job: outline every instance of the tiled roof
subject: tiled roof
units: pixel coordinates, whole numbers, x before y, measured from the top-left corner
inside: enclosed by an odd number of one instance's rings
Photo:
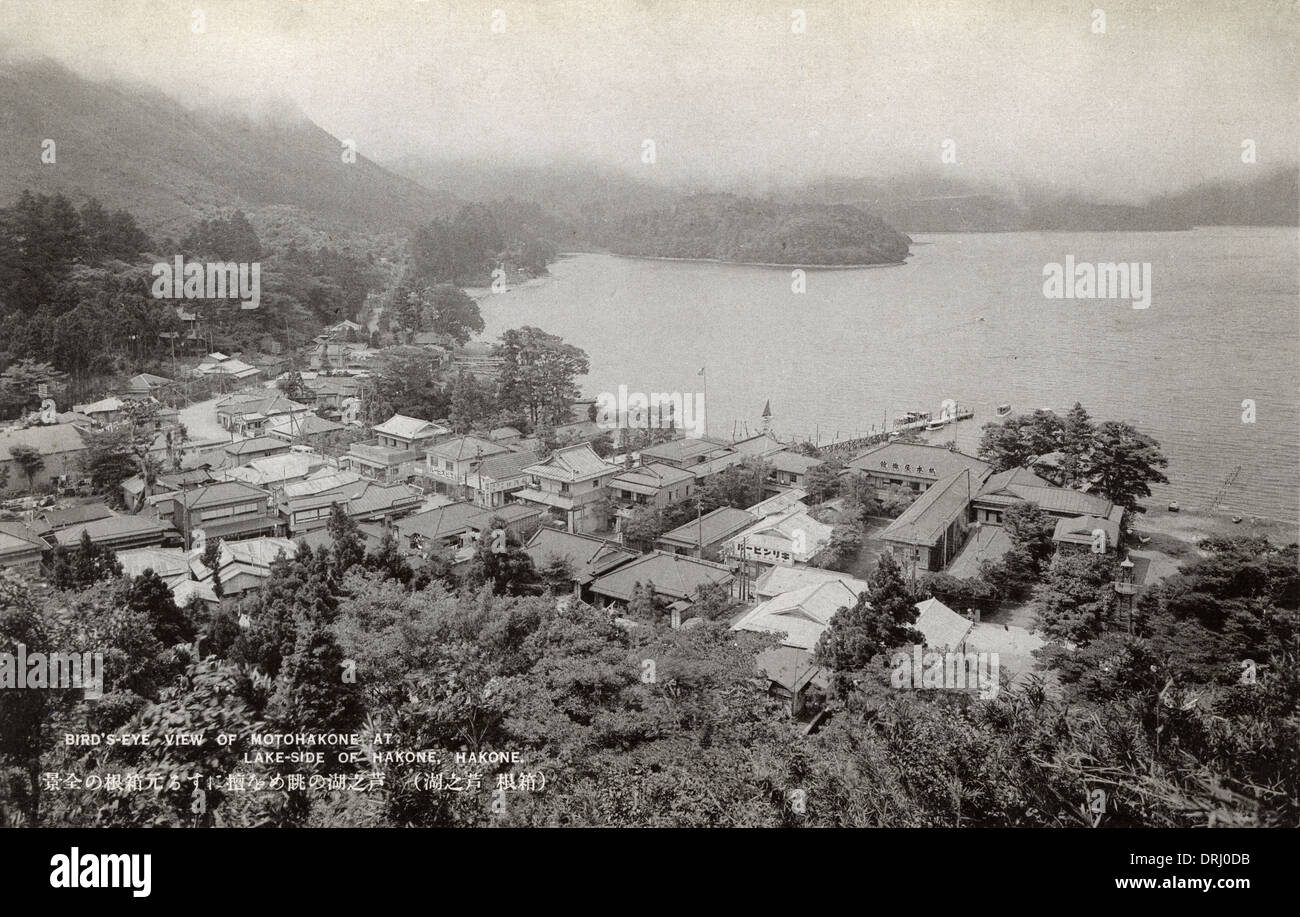
[[[825,463],[825,460],[786,450],[783,450],[768,456],[766,460],[775,470],[790,473],[805,474],[812,469]]]
[[[190,559],[186,552],[179,549],[169,549],[153,547],[117,551],[116,555],[123,568],[125,574],[132,577],[141,575],[146,569],[151,569],[160,577],[165,579],[179,575],[188,576]]]
[[[527,472],[554,480],[573,482],[617,471],[617,466],[607,463],[596,454],[589,445],[584,444],[557,450],[544,461],[528,467]]]
[[[760,433],[753,436],[733,442],[732,447],[737,451],[749,456],[769,456],[785,449],[787,446],[770,433]]]
[[[284,491],[285,496],[291,499],[303,498],[339,489],[362,480],[361,476],[353,472],[322,468],[301,481],[297,481],[286,484]]]
[[[694,519],[660,536],[660,540],[683,543],[693,545],[700,543],[707,545],[724,540],[752,525],[757,521],[757,517],[747,511],[725,506],[703,515],[698,521]],[[702,530],[702,534],[697,528],[697,524]]]
[[[624,481],[646,487],[659,488],[687,481],[692,481],[696,478],[691,472],[661,463],[654,463],[647,465],[641,465],[622,471],[611,480],[611,485]]]
[[[471,524],[482,512],[481,508],[467,502],[458,502],[408,516],[395,522],[395,527],[402,536],[418,535],[431,540],[455,536],[468,531],[472,528]]]
[[[224,566],[230,563],[239,563],[257,567],[269,567],[282,551],[289,559],[296,554],[297,549],[293,541],[278,537],[261,537],[239,541],[222,541],[219,565]]]
[[[256,393],[243,393],[231,396],[218,403],[216,412],[235,415],[252,414],[261,414],[269,416],[275,414],[310,411],[309,406],[293,401],[279,391],[271,391],[264,394]]]
[[[455,437],[430,446],[426,451],[431,456],[457,461],[478,457],[487,458],[511,451],[499,444],[482,438],[467,435]]]
[[[372,428],[375,433],[387,435],[405,439],[417,439],[449,432],[445,427],[430,421],[399,414],[395,414],[386,421]]]
[[[1093,532],[1098,529],[1105,533],[1105,546],[1107,551],[1114,549],[1118,541],[1120,526],[1118,519],[1085,515],[1077,517],[1058,519],[1052,538],[1060,542],[1091,545],[1093,540]]]
[[[352,497],[348,504],[347,511],[352,515],[369,515],[378,514],[405,507],[414,507],[420,505],[421,500],[419,494],[407,485],[401,483],[389,485],[385,485],[374,482],[367,482],[365,489]]]
[[[941,446],[912,443],[891,442],[879,445],[849,462],[849,467],[877,474],[901,473],[929,477],[941,480],[963,470],[970,471],[976,484],[990,471],[991,466],[980,459],[947,449]]]
[[[82,434],[78,428],[71,424],[34,425],[26,428],[0,430],[0,461],[12,460],[12,448],[19,445],[30,446],[38,450],[43,456],[69,452],[78,452],[85,449],[85,444]]]
[[[637,554],[613,542],[585,535],[567,533],[553,528],[543,527],[536,532],[525,547],[525,551],[533,561],[535,568],[539,570],[556,556],[567,560],[575,581],[584,585],[612,568],[635,559]]]
[[[291,479],[301,478],[322,465],[322,459],[320,455],[290,453],[288,454],[269,456],[253,460],[241,466],[226,470],[223,474],[229,480],[235,480],[256,486],[272,485]]]
[[[925,646],[937,650],[956,650],[966,638],[973,625],[971,621],[954,611],[937,599],[931,598],[917,603],[918,617],[913,626],[922,633],[925,639]]]
[[[934,545],[951,523],[964,513],[972,495],[970,471],[963,469],[932,485],[879,535],[880,539],[919,545]]]
[[[37,518],[46,523],[50,528],[55,530],[117,515],[106,505],[99,502],[60,509],[48,509],[38,514]]]
[[[299,436],[307,436],[325,434],[343,429],[344,425],[321,417],[315,414],[310,413],[296,417],[288,417],[268,426],[267,432],[273,436],[293,438]]]
[[[826,688],[830,684],[828,670],[815,665],[809,653],[793,647],[784,646],[770,648],[758,654],[755,658],[755,666],[758,671],[770,680],[793,694],[797,693],[810,683]]]
[[[514,452],[493,456],[483,461],[478,467],[477,474],[480,478],[499,481],[525,476],[525,469],[537,462],[540,458],[537,453],[529,451]]]
[[[805,554],[813,554],[831,537],[833,526],[817,521],[804,508],[790,510],[783,514],[765,517],[744,531],[732,537],[731,541],[764,536],[770,536],[788,539],[803,538],[806,546]],[[797,532],[804,532],[803,536],[797,536]]]
[[[833,617],[840,609],[855,606],[859,595],[843,580],[833,580],[803,587],[794,591],[783,593],[757,605],[733,625],[731,629],[784,634],[784,645],[812,651]]]
[[[266,436],[259,436],[248,439],[240,440],[226,444],[222,449],[229,455],[240,455],[253,452],[270,451],[288,451],[289,445],[282,440]]]
[[[847,574],[817,568],[776,565],[755,580],[753,588],[754,593],[762,597],[771,597],[826,582],[841,581],[856,594],[870,589],[868,582],[851,577]]]
[[[677,599],[693,599],[701,586],[717,583],[728,584],[734,579],[733,573],[722,565],[656,550],[598,578],[592,585],[593,592],[621,600],[630,599],[635,583],[645,585],[653,581],[655,593]]]
[[[792,488],[746,508],[746,512],[757,517],[763,517],[783,513],[795,507],[804,508],[802,502],[807,495],[805,491],[796,488]]]
[[[998,525],[984,524],[976,526],[974,532],[948,567],[945,572],[953,577],[965,579],[975,578],[980,575],[980,568],[983,561],[997,561],[1011,549],[1013,544],[1005,528]]]
[[[241,500],[250,501],[256,499],[265,499],[268,495],[264,490],[238,481],[228,481],[208,485],[178,494],[175,499],[189,508],[201,508],[213,505]]]
[[[107,541],[127,537],[150,537],[157,536],[160,540],[165,530],[159,522],[145,517],[128,515],[109,517],[64,529],[55,533],[55,537],[60,545],[74,547],[80,542],[83,531],[89,534],[92,542]]]
[[[0,557],[9,554],[24,554],[34,549],[40,551],[46,550],[49,546],[34,529],[19,521],[0,521]]]
[[[979,491],[976,498],[982,501],[996,503],[1033,502],[1045,511],[1058,514],[1106,516],[1110,513],[1113,503],[1104,497],[1054,485],[1025,468],[1017,468],[991,476]]]
[[[642,462],[665,461],[670,463],[683,464],[690,462],[698,462],[701,458],[716,452],[733,452],[732,446],[703,437],[700,438],[681,438],[646,447],[640,452]]]

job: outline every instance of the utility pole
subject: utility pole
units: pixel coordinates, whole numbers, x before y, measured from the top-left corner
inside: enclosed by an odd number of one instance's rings
[[[696,505],[697,511],[697,559],[702,559],[702,500],[701,495],[697,493]]]

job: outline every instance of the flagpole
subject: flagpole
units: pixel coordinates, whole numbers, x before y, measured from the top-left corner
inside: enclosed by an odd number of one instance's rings
[[[702,436],[707,436],[708,399],[707,394],[707,364],[701,366],[698,375],[702,377],[702,392],[705,415],[705,428],[702,432]]]

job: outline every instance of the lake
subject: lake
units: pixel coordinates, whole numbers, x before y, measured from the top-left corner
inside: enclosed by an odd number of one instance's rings
[[[976,417],[934,435],[973,453],[982,424],[993,419],[997,404],[1008,401],[1016,414],[1047,406],[1061,411],[1080,400],[1096,420],[1125,419],[1158,440],[1169,460],[1170,485],[1157,488],[1153,500],[1206,510],[1237,467],[1237,479],[1217,503],[1220,511],[1300,521],[1300,240],[1295,229],[1234,227],[1178,232],[939,234],[914,236],[913,254],[904,266],[806,271],[806,293],[793,293],[790,268],[622,258],[603,254],[572,254],[551,266],[551,276],[480,300],[489,339],[510,327],[536,325],[586,350],[592,363],[583,392],[704,392],[709,433],[721,436],[757,432],[764,403],[770,400],[776,435],[825,442],[864,434],[907,410],[937,410],[945,398],[975,409]],[[1129,299],[1047,299],[1043,292],[1043,268],[1069,256],[1076,262],[1143,262],[1153,265],[1150,307],[1136,310]],[[1255,401],[1255,423],[1242,422],[1244,399]]]

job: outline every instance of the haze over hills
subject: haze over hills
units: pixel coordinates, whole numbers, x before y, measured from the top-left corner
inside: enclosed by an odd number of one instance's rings
[[[487,203],[507,198],[538,205],[554,222],[550,237],[562,245],[618,248],[615,238],[625,238],[629,222],[672,208],[698,193],[720,191],[768,199],[791,206],[850,205],[879,218],[901,232],[1074,230],[1078,231],[1171,230],[1207,225],[1296,225],[1300,218],[1300,171],[1295,166],[1259,167],[1248,180],[1203,182],[1188,189],[1143,200],[1120,202],[1102,192],[1092,197],[1009,178],[1000,183],[967,179],[937,170],[896,177],[838,178],[774,187],[678,188],[596,163],[496,164],[410,155],[385,164],[394,171],[433,189],[444,189],[468,200]]]
[[[353,228],[404,232],[435,217],[449,216],[457,204],[451,197],[397,176],[358,153],[354,163],[344,163],[342,142],[287,105],[258,116],[213,108],[190,108],[154,89],[86,79],[50,61],[0,65],[0,154],[7,167],[0,171],[0,206],[8,205],[25,189],[46,193],[62,192],[77,202],[95,196],[107,207],[131,210],[151,234],[180,236],[198,218],[242,207],[253,218],[260,211],[287,211],[317,229],[346,233]],[[42,141],[55,140],[56,163],[41,162]]]
[[[676,187],[648,168],[643,175],[592,161],[507,162],[408,154],[381,165],[359,154],[354,164],[342,161],[343,143],[288,104],[264,105],[260,113],[186,105],[153,88],[87,79],[49,61],[0,64],[0,153],[8,167],[0,173],[0,206],[11,202],[24,190],[65,193],[76,201],[94,196],[108,207],[130,209],[151,234],[179,236],[198,218],[242,207],[256,223],[259,214],[278,214],[323,231],[371,230],[402,237],[434,218],[448,218],[465,202],[499,203],[498,216],[528,235],[551,239],[561,249],[602,248],[630,253],[722,257],[711,252],[749,249],[773,254],[772,246],[754,239],[727,244],[668,244],[677,227],[669,213],[701,215],[700,205],[681,207],[697,193],[734,192],[789,207],[815,208],[849,205],[901,232],[960,231],[1185,229],[1197,225],[1296,225],[1300,208],[1296,167],[1292,165],[1254,172],[1250,180],[1209,182],[1175,193],[1126,204],[1013,180],[977,181],[936,170],[904,176],[854,177],[760,187]],[[841,254],[855,246],[841,236],[849,223],[829,217],[818,221]],[[56,142],[57,162],[41,162],[42,141]],[[760,234],[773,237],[771,223]]]

